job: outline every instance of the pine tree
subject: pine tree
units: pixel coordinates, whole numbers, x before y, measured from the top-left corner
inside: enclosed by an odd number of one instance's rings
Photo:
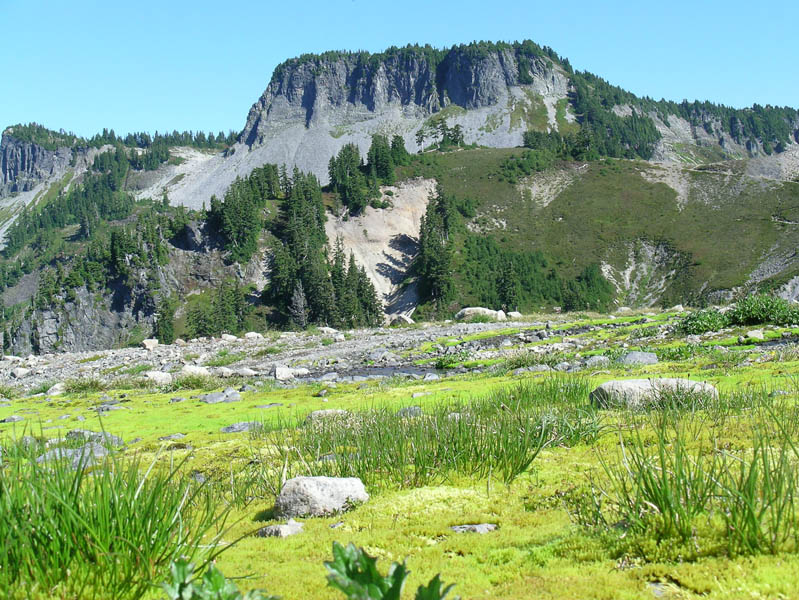
[[[292,320],[299,328],[304,329],[307,327],[309,310],[306,298],[301,281],[297,280],[293,291],[288,309],[289,314]]]

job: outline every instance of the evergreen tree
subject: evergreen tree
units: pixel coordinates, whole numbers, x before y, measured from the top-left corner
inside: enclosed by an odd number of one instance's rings
[[[297,280],[291,296],[291,301],[288,308],[289,314],[292,320],[299,328],[304,329],[307,327],[309,310],[305,294],[300,280]]]

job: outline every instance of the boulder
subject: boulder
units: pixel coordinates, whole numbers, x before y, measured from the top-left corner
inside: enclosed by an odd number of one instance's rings
[[[255,535],[258,537],[275,537],[284,538],[303,532],[304,523],[298,522],[293,519],[288,519],[286,524],[266,526],[258,530]]]
[[[182,439],[186,437],[186,435],[182,433],[176,433],[174,434],[159,437],[160,442],[161,441],[170,441]]]
[[[242,377],[253,377],[259,375],[255,370],[248,368],[240,368],[235,370],[235,375]]]
[[[600,368],[605,367],[610,365],[610,359],[606,356],[598,355],[594,355],[585,360],[585,366],[588,368]]]
[[[319,332],[324,335],[334,335],[338,333],[339,333],[339,331],[333,328],[325,326],[323,326],[318,328]]]
[[[522,313],[521,313],[517,311],[511,311],[507,313],[507,317],[510,319],[517,320],[522,318],[523,317]]]
[[[107,432],[95,432],[88,430],[76,429],[68,432],[65,436],[67,440],[76,441],[81,441],[89,443],[97,443],[109,446],[121,446],[125,444],[122,438],[111,434]]]
[[[144,373],[145,378],[153,382],[158,385],[167,385],[171,384],[173,379],[171,374],[166,372],[158,371],[148,371]]]
[[[56,396],[64,394],[65,390],[65,383],[57,383],[50,388],[47,392],[47,396]]]
[[[146,339],[141,342],[141,346],[145,349],[151,351],[158,347],[159,343],[157,339],[151,338],[150,339]]]
[[[415,324],[412,318],[406,315],[402,314],[398,314],[391,317],[390,324],[392,326],[397,326]]]
[[[252,331],[244,334],[244,338],[250,340],[260,340],[264,339],[264,335],[258,332],[252,332]]]
[[[207,367],[200,366],[196,365],[184,365],[180,371],[180,376],[210,376],[210,372]]]
[[[15,378],[20,379],[28,375],[31,371],[30,369],[22,367],[17,367],[11,371],[11,375]]]
[[[174,340],[173,344],[179,347],[184,347],[188,344],[187,343],[186,341],[180,338],[178,338]]]
[[[297,477],[286,481],[275,503],[275,510],[276,514],[287,517],[316,516],[324,516],[342,512],[350,508],[354,502],[368,502],[369,496],[360,478],[314,477]]]
[[[224,378],[228,378],[233,377],[235,373],[232,369],[225,367],[220,367],[216,369],[215,374],[219,377]]]
[[[90,442],[77,449],[57,448],[50,450],[36,459],[37,464],[57,460],[64,460],[69,462],[70,466],[73,470],[94,465],[102,458],[108,455],[108,450],[104,445],[94,442]]]
[[[684,307],[682,304],[678,304],[674,306],[667,310],[667,312],[682,312],[684,311]]]
[[[707,383],[694,381],[682,378],[663,378],[655,379],[612,380],[602,384],[591,392],[590,399],[593,404],[603,408],[622,408],[639,409],[655,403],[665,395],[682,393],[708,396],[714,398],[718,398],[718,393],[715,387]]]
[[[469,524],[452,526],[449,528],[457,533],[472,533],[485,534],[495,530],[499,527],[495,524],[487,523],[481,523],[479,524]]]
[[[238,341],[238,340],[237,336],[229,334],[222,334],[221,336],[221,340],[227,342],[234,342]]]
[[[238,433],[250,431],[255,430],[263,426],[260,422],[240,422],[221,428],[219,432],[226,433]]]
[[[499,321],[504,321],[508,319],[503,311],[496,311],[482,307],[468,307],[460,310],[455,316],[455,320],[463,320],[477,316],[484,316]]]
[[[634,365],[653,365],[658,363],[658,359],[656,353],[648,352],[634,351],[628,353],[619,359],[620,364],[631,366]]]
[[[749,340],[757,341],[761,341],[765,340],[765,336],[763,330],[752,330],[747,332],[746,337]]]
[[[24,419],[23,417],[16,415],[11,415],[1,420],[0,421],[0,422],[5,423],[13,423],[23,421]]]
[[[305,368],[291,368],[280,365],[275,365],[272,370],[272,376],[279,381],[286,381],[301,376],[309,375],[309,370]]]

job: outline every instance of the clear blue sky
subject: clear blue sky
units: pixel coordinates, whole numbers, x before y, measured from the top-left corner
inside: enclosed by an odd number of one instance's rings
[[[89,136],[107,126],[119,133],[142,130],[241,130],[250,105],[262,94],[277,63],[302,53],[338,49],[379,51],[391,45],[426,42],[439,47],[482,39],[494,41],[530,39],[553,48],[580,70],[589,70],[637,94],[676,100],[699,98],[739,107],[754,103],[799,106],[798,50],[795,1],[675,0],[664,2],[493,0],[430,1],[332,0],[327,1],[147,0],[120,2],[113,0],[0,0],[0,126],[33,121]]]

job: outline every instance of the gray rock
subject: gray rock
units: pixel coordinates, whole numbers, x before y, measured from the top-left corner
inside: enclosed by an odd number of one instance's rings
[[[351,507],[353,503],[368,502],[369,496],[360,478],[310,477],[297,477],[286,481],[275,503],[275,512],[279,515],[289,517],[314,516],[324,516],[342,512]]]
[[[765,340],[765,336],[763,330],[752,330],[747,332],[746,337],[748,340],[761,341]]]
[[[170,399],[170,403],[177,403],[184,402],[186,399],[183,397],[174,397]]]
[[[186,437],[186,435],[182,433],[176,433],[174,434],[159,437],[160,442],[161,441],[169,441],[182,439]]]
[[[658,359],[656,353],[648,352],[632,351],[620,358],[619,362],[624,365],[653,365],[658,363]]]
[[[243,432],[252,431],[260,428],[263,425],[259,422],[240,422],[229,426],[221,428],[219,432],[226,433],[239,433]]]
[[[32,370],[27,368],[21,367],[17,367],[11,371],[12,377],[19,379],[26,377]]]
[[[560,362],[554,366],[554,370],[557,371],[564,372],[570,369],[571,365],[570,363],[566,362]]]
[[[334,381],[338,379],[340,375],[336,372],[328,372],[319,377],[319,381]]]
[[[102,444],[94,442],[90,442],[81,447],[76,449],[62,448],[57,448],[50,450],[36,459],[36,463],[43,463],[56,460],[61,460],[68,461],[72,469],[75,470],[81,467],[87,467],[97,464],[103,458],[108,455],[108,449]]]
[[[595,355],[587,358],[584,365],[588,368],[601,368],[606,367],[610,365],[610,360],[607,356]]]
[[[283,405],[282,403],[271,403],[269,404],[256,406],[256,408],[263,409],[267,409],[284,406]]]
[[[452,526],[449,528],[457,533],[472,533],[485,534],[495,530],[499,527],[495,524],[487,523],[481,523],[479,524],[469,524]]]
[[[239,388],[239,392],[244,393],[257,391],[257,388],[251,385],[247,384],[246,384]]]
[[[107,446],[121,446],[125,444],[122,438],[111,434],[107,432],[95,432],[87,430],[76,429],[68,432],[65,436],[67,440],[80,441],[91,443],[103,444]]]
[[[426,373],[423,379],[425,381],[435,381],[440,380],[440,376],[438,374],[434,373]]]
[[[173,379],[171,374],[166,372],[158,371],[148,371],[144,373],[145,378],[153,382],[157,385],[167,385],[171,384]]]
[[[141,346],[147,350],[151,351],[157,348],[159,344],[158,340],[152,338],[150,339],[146,339],[141,342]]]
[[[214,404],[226,402],[227,398],[226,394],[223,392],[213,392],[200,397],[199,401],[208,404]]]
[[[316,397],[326,397],[329,393],[329,391],[328,390],[323,388],[324,389],[319,390],[316,394],[313,395]]]
[[[206,367],[194,365],[184,365],[180,371],[180,376],[200,376],[205,377],[210,376],[210,371]]]
[[[658,401],[666,395],[680,393],[702,395],[717,398],[718,393],[715,387],[709,384],[681,378],[663,378],[653,379],[613,380],[602,384],[591,392],[590,399],[593,404],[603,408],[622,408],[639,409]]]
[[[254,377],[259,374],[254,370],[249,368],[239,368],[235,370],[235,374],[241,377]]]
[[[286,524],[266,526],[258,530],[255,535],[258,537],[275,537],[284,538],[303,532],[304,523],[298,522],[293,519],[288,519]]]
[[[0,421],[0,422],[5,423],[12,423],[19,422],[24,420],[24,417],[22,417],[18,415],[11,415]]]

